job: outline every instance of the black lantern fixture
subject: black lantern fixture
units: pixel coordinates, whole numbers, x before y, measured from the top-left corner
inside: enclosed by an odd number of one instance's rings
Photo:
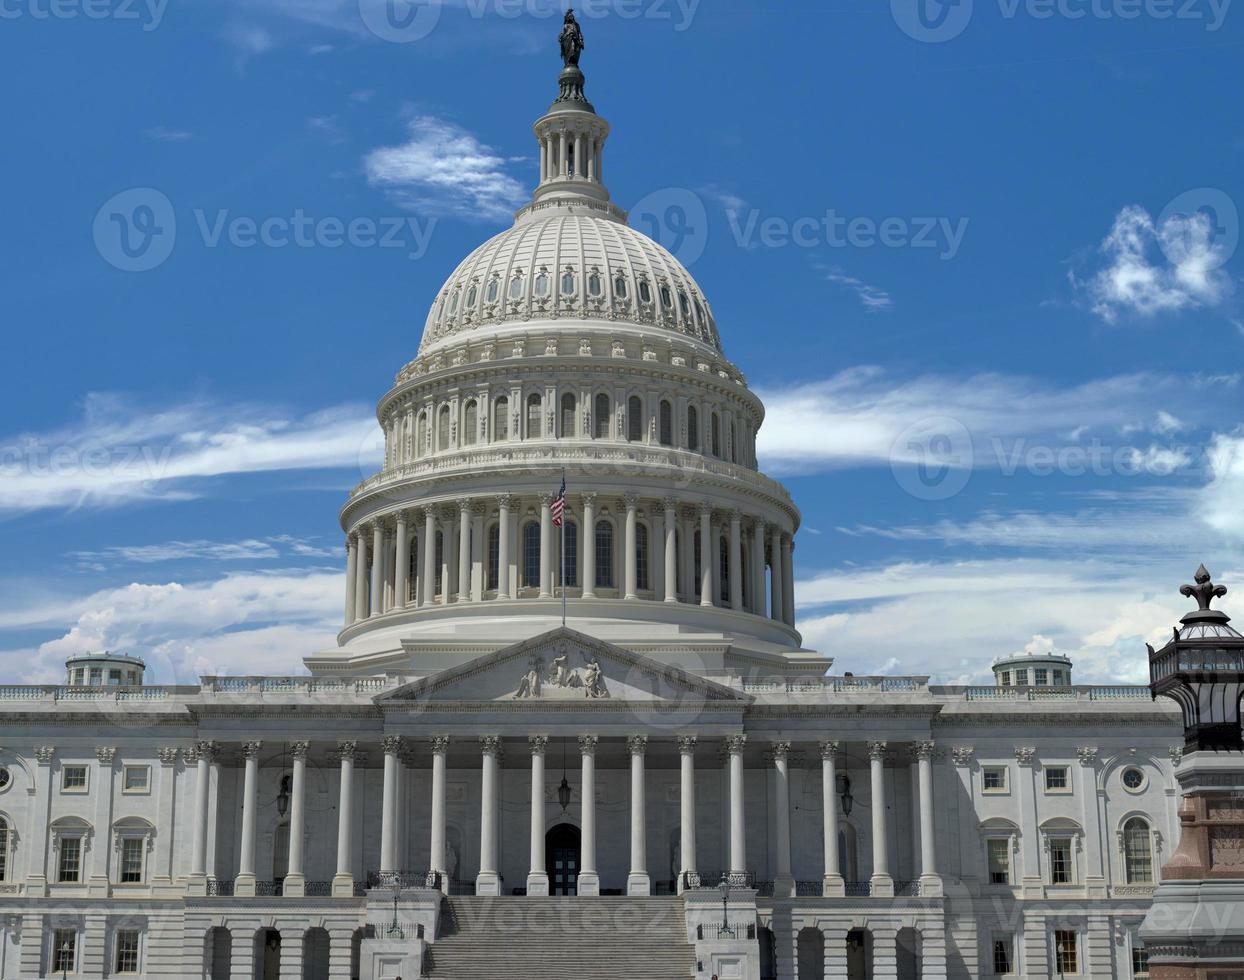
[[[852,810],[854,801],[851,792],[851,782],[848,776],[844,773],[838,773],[836,777],[836,788],[839,796],[843,815],[849,817]]]
[[[563,738],[563,776],[557,791],[558,800],[564,814],[567,811],[572,797],[572,791],[567,779],[566,768],[566,744]]]
[[[1229,625],[1230,618],[1225,612],[1209,608],[1213,600],[1227,594],[1226,586],[1213,584],[1210,574],[1202,564],[1197,571],[1194,585],[1181,586],[1180,594],[1197,599],[1199,608],[1183,616],[1170,641],[1158,651],[1148,644],[1151,691],[1155,699],[1160,695],[1172,698],[1181,708],[1185,731],[1185,751],[1210,750],[1244,751],[1244,739],[1241,734],[1240,698],[1244,690],[1244,637]]]
[[[276,798],[276,806],[280,817],[285,818],[289,807],[291,796],[290,790],[292,781],[292,777],[288,775],[283,775],[281,779],[279,792]]]

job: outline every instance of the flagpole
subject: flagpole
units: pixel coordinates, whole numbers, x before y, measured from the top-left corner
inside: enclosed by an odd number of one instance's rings
[[[565,472],[562,468],[563,506],[561,525],[561,546],[560,575],[562,606],[562,626],[566,627],[566,605],[567,599],[566,594],[565,571],[566,558],[565,547],[565,535],[567,519],[565,512],[564,490],[565,484]]]

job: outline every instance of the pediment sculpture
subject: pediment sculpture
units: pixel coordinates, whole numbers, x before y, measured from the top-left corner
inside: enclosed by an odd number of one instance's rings
[[[546,695],[546,688],[554,692],[582,692],[586,699],[608,699],[610,695],[599,659],[580,650],[583,666],[571,666],[571,652],[564,647],[557,651],[546,676],[544,672],[544,660],[538,656],[532,656],[528,662],[528,668],[521,678],[514,696],[518,699],[540,698]]]

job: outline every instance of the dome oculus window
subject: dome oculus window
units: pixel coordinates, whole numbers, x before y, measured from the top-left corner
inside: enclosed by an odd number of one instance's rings
[[[1132,766],[1125,769],[1121,776],[1121,780],[1125,788],[1132,792],[1136,792],[1144,788],[1147,781],[1144,772],[1140,768]]]

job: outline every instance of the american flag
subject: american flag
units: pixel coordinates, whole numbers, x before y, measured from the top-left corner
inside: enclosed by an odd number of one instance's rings
[[[566,487],[564,475],[563,475],[559,492],[557,498],[553,501],[551,509],[553,527],[562,527],[565,508],[565,499]]]

